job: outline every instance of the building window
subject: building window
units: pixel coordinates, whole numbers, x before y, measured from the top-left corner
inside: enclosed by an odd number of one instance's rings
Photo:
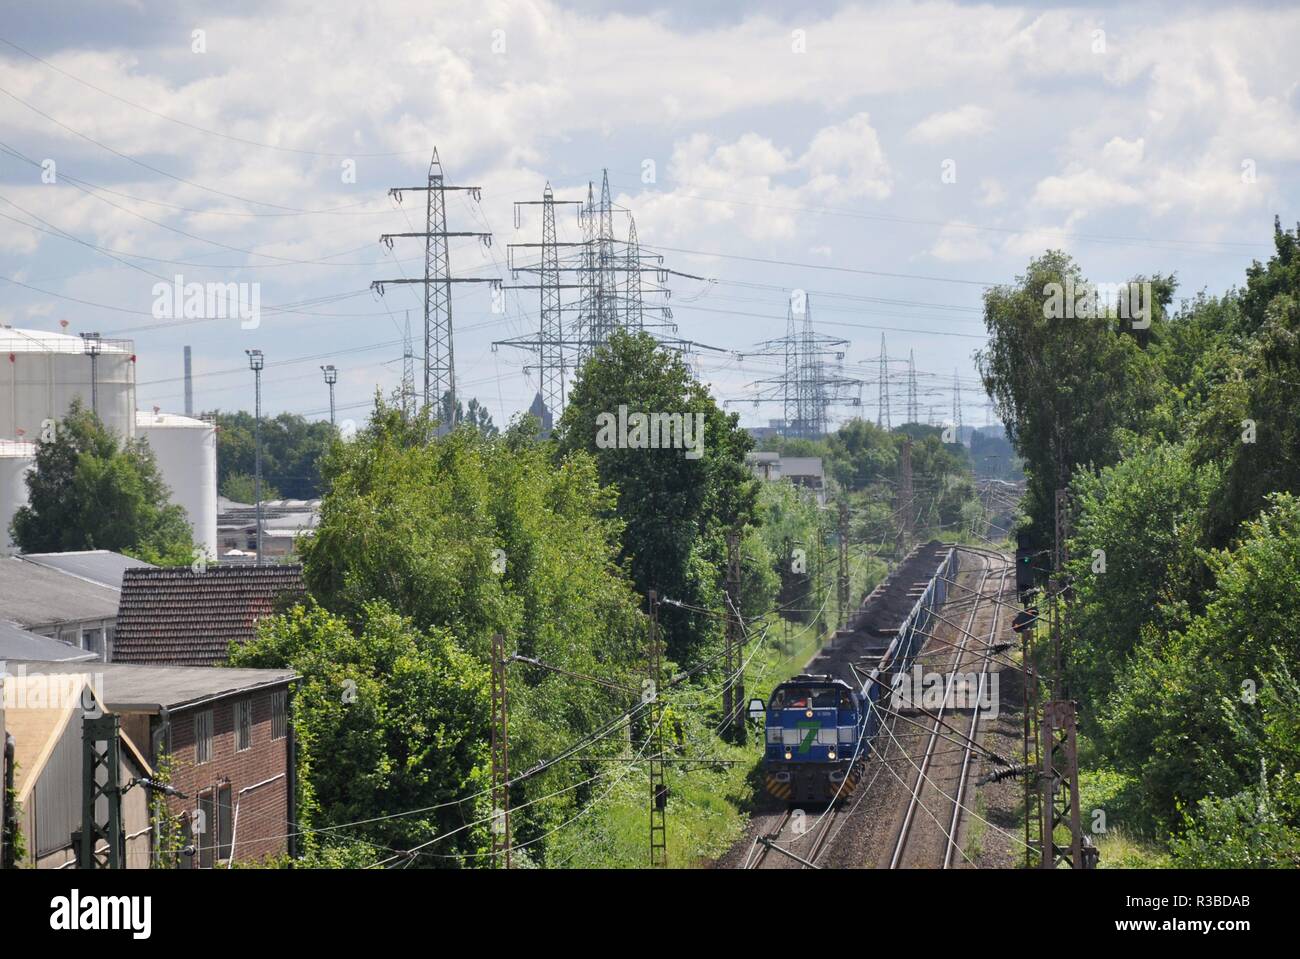
[[[214,864],[214,844],[217,833],[217,822],[216,807],[213,793],[208,791],[199,795],[199,806],[193,830],[197,840],[199,868],[210,869]]]
[[[236,750],[243,751],[252,747],[252,701],[246,700],[235,702],[235,716]]]
[[[272,693],[271,699],[272,707],[272,720],[271,724],[273,741],[286,738],[288,725],[287,690],[280,690]]]
[[[213,716],[212,709],[197,712],[194,717],[195,765],[208,762],[212,756],[213,724]]]
[[[221,861],[229,861],[232,855],[233,829],[232,790],[229,784],[221,785],[218,792],[217,812],[218,816],[217,833],[217,859]]]

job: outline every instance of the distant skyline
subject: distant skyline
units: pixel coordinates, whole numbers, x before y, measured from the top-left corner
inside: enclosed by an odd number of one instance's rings
[[[642,248],[709,282],[671,278],[677,335],[740,353],[785,332],[788,291],[806,290],[819,331],[851,340],[844,371],[868,380],[861,408],[833,407],[831,426],[856,413],[874,421],[881,332],[894,361],[894,422],[906,406],[905,359],[915,352],[923,406],[948,416],[954,368],[961,377],[966,424],[986,422],[971,355],[982,343],[981,296],[985,284],[1009,282],[1046,248],[1067,249],[1095,282],[1175,272],[1181,297],[1241,284],[1250,261],[1269,257],[1273,219],[1299,220],[1300,82],[1294,67],[1300,11],[1283,7],[1152,4],[1054,7],[951,3],[857,5],[816,2],[792,13],[776,2],[710,5],[515,2],[283,3],[65,3],[7,9],[0,36],[0,323],[132,338],[137,346],[138,407],[183,410],[182,347],[193,346],[196,410],[252,408],[245,348],[265,352],[264,411],[329,415],[321,363],[336,365],[338,418],[363,419],[377,386],[388,394],[401,382],[401,325],[409,309],[419,351],[422,306],[417,287],[392,287],[381,300],[368,291],[371,280],[422,272],[422,250],[412,240],[384,249],[379,234],[422,229],[423,205],[393,206],[387,189],[421,182],[435,145],[451,182],[482,185],[482,201],[449,200],[450,228],[494,232],[490,251],[469,240],[452,247],[454,273],[503,278],[507,243],[539,240],[535,216],[515,231],[512,201],[538,199],[549,181],[560,199],[579,199],[607,167],[615,202],[633,211]],[[455,291],[456,367],[461,400],[477,397],[501,424],[529,406],[538,387],[525,354],[489,344],[536,329],[537,295],[509,292],[498,314],[485,288],[470,284]],[[187,282],[234,284],[261,302],[260,322],[155,318],[153,286],[181,275]],[[702,353],[696,368],[720,400],[745,397],[747,383],[777,373],[775,363]],[[763,425],[781,409],[737,404],[746,425]],[[578,238],[572,211],[560,214],[561,239]]]

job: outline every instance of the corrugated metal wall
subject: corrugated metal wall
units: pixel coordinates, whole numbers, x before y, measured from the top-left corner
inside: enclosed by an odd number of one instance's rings
[[[74,713],[49,759],[35,787],[33,796],[36,833],[35,845],[38,858],[71,845],[71,833],[81,825],[82,766],[82,711],[79,707]]]

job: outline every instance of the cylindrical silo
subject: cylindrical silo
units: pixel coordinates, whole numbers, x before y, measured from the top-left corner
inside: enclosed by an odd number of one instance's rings
[[[216,430],[213,424],[180,415],[154,412],[138,412],[136,419],[136,437],[146,439],[155,456],[161,475],[171,491],[172,502],[181,506],[193,528],[195,543],[206,551],[209,558],[217,557],[217,473]]]
[[[133,438],[135,429],[135,358],[133,342],[0,326],[0,438],[36,440],[47,424],[63,419],[74,398],[80,398],[85,409],[95,408],[106,427],[120,438]]]
[[[28,492],[25,477],[34,464],[35,445],[31,443],[0,439],[0,555],[9,554],[17,551],[9,532],[9,526],[17,510],[28,503]]]

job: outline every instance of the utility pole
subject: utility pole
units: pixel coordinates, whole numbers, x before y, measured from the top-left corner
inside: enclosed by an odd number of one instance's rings
[[[881,350],[879,362],[878,408],[877,427],[887,430],[892,430],[890,410],[888,375],[888,361],[885,334],[881,335]]]
[[[193,416],[193,392],[192,369],[192,349],[189,345],[183,347],[184,404],[185,414],[188,418]]]
[[[914,510],[913,506],[914,498],[912,464],[912,440],[909,435],[904,441],[900,456],[901,475],[900,480],[900,494],[902,515],[900,527],[902,540],[900,554],[905,556],[914,538]]]
[[[260,567],[263,557],[263,519],[261,485],[261,437],[260,392],[261,373],[264,366],[263,352],[259,349],[245,350],[249,358],[250,368],[254,373],[255,381],[255,489],[256,511],[256,562]]]
[[[538,360],[539,392],[543,405],[554,421],[563,410],[568,369],[568,355],[576,353],[581,344],[564,340],[562,289],[586,289],[586,284],[564,284],[560,282],[559,247],[584,247],[583,243],[559,243],[555,213],[557,204],[575,207],[582,222],[582,205],[580,201],[556,201],[549,181],[545,186],[541,201],[516,201],[514,205],[514,221],[516,230],[522,227],[524,209],[533,206],[542,207],[542,239],[540,244],[509,244],[507,253],[513,276],[525,271],[538,273],[538,282],[534,284],[510,284],[506,289],[536,289],[539,293],[539,325],[537,337],[527,336],[494,342],[493,349],[502,344],[534,351]],[[540,247],[540,263],[538,267],[515,267],[515,251]]]
[[[908,421],[914,423],[919,422],[919,411],[916,376],[913,350],[909,350],[908,373]]]
[[[453,277],[450,272],[447,240],[454,237],[473,237],[490,248],[492,234],[472,231],[447,231],[446,226],[446,192],[467,191],[477,203],[481,197],[481,188],[477,186],[455,186],[446,184],[436,147],[431,161],[426,185],[391,188],[388,194],[400,203],[404,193],[422,191],[426,196],[426,231],[380,235],[380,240],[391,250],[396,238],[422,238],[425,242],[425,266],[423,279],[374,280],[371,287],[382,295],[388,284],[421,284],[424,289],[424,404],[436,408],[445,395],[449,400],[449,410],[444,428],[455,427],[456,404],[452,318],[451,285],[455,283],[486,283],[499,287],[499,279]]]
[[[1030,832],[1035,826],[1041,831],[1043,823],[1039,791],[1032,782],[1028,772],[1031,768],[1031,748],[1037,743],[1038,729],[1038,672],[1033,662],[1033,645],[1031,641],[1036,629],[1031,626],[1022,632],[1023,736],[1023,765],[1026,772],[1024,776],[1024,841],[1027,856],[1031,862],[1035,845]],[[1043,848],[1040,835],[1039,849]]]
[[[96,718],[84,717],[83,722],[82,827],[78,835],[78,869],[123,869],[124,847],[121,801],[120,718],[117,714],[105,713]],[[96,851],[101,838],[108,846],[102,857]]]
[[[1050,583],[1051,601],[1050,605],[1053,670],[1052,690],[1055,697],[1061,700],[1065,693],[1064,654],[1063,650],[1061,596],[1065,586],[1065,566],[1068,561],[1067,541],[1069,536],[1069,490],[1061,488],[1055,491],[1053,569]]]
[[[414,354],[410,320],[410,312],[408,308],[405,313],[403,340],[401,396],[403,414],[408,420],[414,417],[416,410],[414,370]]]
[[[97,391],[97,361],[102,345],[100,334],[96,332],[80,334],[83,340],[83,347],[85,351],[91,358],[91,388],[92,412],[97,418],[98,414]]]
[[[812,323],[810,299],[804,294],[791,296],[787,317],[787,332],[784,338],[760,342],[752,355],[784,357],[784,374],[749,384],[760,392],[752,398],[753,403],[774,402],[782,404],[784,437],[816,439],[825,434],[828,407],[834,402],[860,407],[863,381],[847,377],[827,369],[831,361],[842,362],[850,341],[816,333]]]
[[[647,591],[648,606],[648,658],[649,662],[648,689],[650,709],[647,749],[649,756],[649,831],[650,863],[653,868],[667,866],[666,839],[666,809],[668,794],[665,777],[663,722],[663,707],[660,695],[661,667],[657,618],[659,601],[656,591]]]
[[[728,608],[725,624],[725,667],[726,681],[723,688],[724,727],[729,729],[736,742],[743,744],[746,740],[747,731],[744,710],[745,704],[743,634],[740,610],[741,561],[739,530],[732,528],[726,535],[727,551],[726,600]]]
[[[1042,725],[1040,785],[1041,789],[1042,831],[1041,867],[1054,870],[1062,861],[1075,869],[1093,868],[1097,862],[1096,850],[1083,836],[1080,814],[1076,733],[1077,707],[1073,701],[1055,700],[1044,704]],[[1055,833],[1061,826],[1069,831],[1068,845],[1057,845]]]
[[[838,528],[838,551],[837,596],[839,609],[838,628],[843,629],[847,627],[849,613],[850,593],[848,558],[849,512],[847,499],[842,499],[839,505]]]
[[[491,665],[492,705],[491,769],[493,813],[491,832],[493,864],[495,869],[503,862],[506,869],[511,868],[511,841],[509,795],[508,699],[507,684],[507,662],[503,634],[497,633],[492,637],[492,660]]]
[[[954,371],[953,388],[953,423],[955,431],[955,440],[959,445],[962,441],[961,436],[963,423],[962,422],[962,404],[958,371],[955,367]]]
[[[337,368],[333,365],[326,365],[321,367],[324,375],[324,379],[329,389],[329,413],[331,426],[335,426],[335,385],[337,381]]]

